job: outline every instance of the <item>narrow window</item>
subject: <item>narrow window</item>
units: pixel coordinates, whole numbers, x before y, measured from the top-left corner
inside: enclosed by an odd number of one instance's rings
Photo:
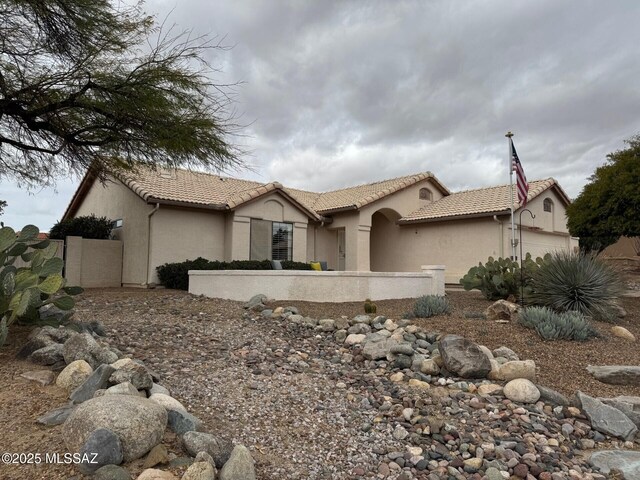
[[[123,220],[121,219],[117,219],[112,222],[112,228],[121,228],[123,225]]]
[[[545,212],[552,212],[553,203],[551,199],[547,198],[545,198],[543,203],[543,207]]]
[[[432,200],[432,192],[427,188],[421,188],[419,191],[419,199],[422,200]]]
[[[272,260],[292,260],[292,255],[293,225],[289,223],[272,222]]]

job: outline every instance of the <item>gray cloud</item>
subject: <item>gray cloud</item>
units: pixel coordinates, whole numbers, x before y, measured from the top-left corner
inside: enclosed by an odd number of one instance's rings
[[[511,130],[528,178],[556,177],[571,196],[576,196],[597,165],[603,163],[607,153],[623,147],[623,140],[640,131],[640,92],[636,87],[640,64],[636,50],[640,40],[640,3],[631,0],[614,2],[564,1],[511,2],[500,0],[462,2],[382,1],[375,2],[341,1],[303,2],[294,1],[148,0],[147,11],[196,32],[226,35],[225,43],[235,47],[227,52],[213,52],[211,62],[223,70],[215,80],[221,83],[241,81],[237,97],[248,137],[242,140],[254,153],[246,159],[257,172],[240,172],[235,175],[266,181],[275,179],[294,187],[323,190],[429,170],[454,190],[508,182],[506,131]],[[61,208],[51,208],[48,215],[59,215]]]

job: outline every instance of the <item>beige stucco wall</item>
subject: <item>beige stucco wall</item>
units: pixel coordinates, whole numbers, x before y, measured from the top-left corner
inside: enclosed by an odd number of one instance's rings
[[[122,278],[123,284],[136,285],[144,284],[146,280],[147,256],[147,215],[153,207],[148,205],[128,188],[118,181],[109,182],[104,185],[96,181],[90,189],[75,216],[81,216],[93,214],[97,216],[105,216],[113,220],[123,219],[123,226],[113,231],[114,237],[123,242],[123,255]]]
[[[86,239],[71,236],[66,238],[65,277],[69,286],[80,286],[84,288],[111,287],[121,287],[122,256],[123,246],[122,242],[117,240],[106,240]]]
[[[297,300],[323,302],[363,301],[367,298],[374,300],[401,298],[415,298],[419,296],[433,294],[440,295],[444,294],[444,283],[441,266],[430,266],[421,271],[406,273],[354,272],[278,271],[189,271],[189,292],[198,295],[244,301],[259,292],[278,300]]]
[[[225,213],[213,210],[190,209],[161,205],[151,218],[150,224],[151,232],[151,239],[149,253],[149,283],[155,283],[159,281],[157,274],[156,267],[168,262],[179,262],[200,257],[210,260],[224,260],[225,224]]]
[[[309,217],[279,193],[275,192],[259,198],[236,209],[232,214],[232,219],[227,222],[232,223],[231,240],[231,252],[227,252],[227,260],[247,260],[250,256],[250,220],[253,218],[293,224],[293,244],[292,259],[296,261],[305,262],[307,258],[308,223]]]

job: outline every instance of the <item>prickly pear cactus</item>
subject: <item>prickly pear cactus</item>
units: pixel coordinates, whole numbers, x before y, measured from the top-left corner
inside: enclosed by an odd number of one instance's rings
[[[47,239],[38,241],[39,230],[36,226],[28,225],[21,230],[19,235],[10,227],[0,228],[0,319],[0,346],[4,341],[8,327],[16,321],[23,322],[39,322],[39,308],[52,304],[61,310],[70,312],[63,320],[71,316],[74,305],[73,295],[77,295],[83,291],[80,287],[68,287],[65,280],[62,276],[63,260],[55,256],[58,246]],[[14,264],[19,257],[28,266],[16,267]]]

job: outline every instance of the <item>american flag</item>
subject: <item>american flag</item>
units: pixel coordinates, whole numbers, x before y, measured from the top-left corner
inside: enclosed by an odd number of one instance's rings
[[[518,200],[521,207],[525,206],[527,202],[527,198],[529,187],[522,165],[519,159],[515,148],[511,139],[510,140],[511,151],[512,165],[512,171],[516,172],[517,182],[516,184]]]

